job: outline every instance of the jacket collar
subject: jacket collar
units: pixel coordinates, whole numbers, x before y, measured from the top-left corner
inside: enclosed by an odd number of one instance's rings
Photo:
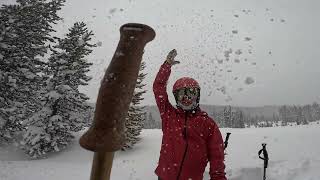
[[[198,107],[193,110],[187,111],[183,110],[181,107],[177,107],[176,112],[179,114],[188,114],[190,117],[190,115],[193,116],[200,114],[202,111],[199,106],[198,104]]]

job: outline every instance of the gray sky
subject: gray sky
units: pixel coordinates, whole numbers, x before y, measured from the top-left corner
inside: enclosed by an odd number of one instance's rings
[[[81,89],[90,96],[92,103],[96,100],[101,78],[112,57],[119,39],[119,27],[123,24],[129,22],[137,22],[147,24],[154,28],[157,34],[156,39],[147,45],[144,56],[147,66],[145,72],[149,74],[145,80],[148,90],[143,104],[155,104],[152,89],[152,83],[159,68],[167,54],[174,47],[178,52],[177,60],[182,62],[173,68],[167,92],[171,92],[174,81],[183,76],[190,76],[198,80],[202,88],[201,103],[206,104],[226,104],[250,106],[289,104],[306,104],[315,101],[320,102],[320,82],[318,78],[320,74],[320,35],[320,24],[317,19],[320,15],[320,0],[270,0],[266,1],[248,0],[204,0],[200,1],[184,0],[119,0],[115,1],[97,0],[67,0],[67,4],[62,10],[61,14],[66,19],[58,25],[58,34],[63,34],[71,24],[77,21],[85,21],[95,34],[94,42],[101,42],[102,46],[96,48],[89,58],[94,64],[90,73],[94,77],[89,86]],[[250,84],[245,83],[248,77],[255,82]],[[228,60],[226,59],[229,49],[233,49]],[[173,103],[173,95],[169,93]],[[2,0],[6,2],[11,0]]]

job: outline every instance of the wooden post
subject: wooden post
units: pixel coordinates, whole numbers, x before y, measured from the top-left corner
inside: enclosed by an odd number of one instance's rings
[[[135,87],[145,45],[155,37],[155,33],[152,28],[144,24],[128,23],[120,27],[120,39],[117,48],[101,82],[95,110],[94,119],[92,126],[89,129],[80,139],[80,145],[86,149],[95,152],[92,165],[91,180],[109,180],[110,177],[114,153],[115,152],[121,149],[125,142],[125,136],[124,132],[125,126],[125,118],[126,118]]]
[[[93,160],[91,173],[90,180],[110,180],[111,171],[112,167],[113,158],[114,156],[114,152],[95,152],[94,155]]]

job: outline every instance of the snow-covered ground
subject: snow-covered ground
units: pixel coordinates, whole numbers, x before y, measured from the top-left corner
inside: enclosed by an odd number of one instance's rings
[[[227,174],[229,180],[258,180],[262,179],[262,171],[263,161],[258,158],[258,151],[262,148],[261,143],[267,143],[267,148],[270,160],[267,175],[268,180],[320,180],[320,143],[317,143],[320,136],[320,124],[310,124],[312,125],[289,127],[257,128],[241,129],[221,129],[222,134],[225,136],[226,132],[231,132],[226,158]],[[12,147],[0,147],[0,180],[33,180],[37,179],[46,180],[68,180],[72,179],[81,180],[85,180],[89,179],[91,169],[92,153],[81,148],[77,142],[83,131],[77,135],[76,141],[67,149],[57,154],[51,155],[46,159],[38,160],[28,160],[19,149]],[[159,150],[161,142],[161,130],[143,130],[142,135],[142,140],[137,144],[133,150],[125,152],[117,152],[115,156],[112,172],[112,179],[117,180],[148,180],[157,179],[154,173],[159,155]],[[204,180],[209,180],[208,166],[204,176]]]

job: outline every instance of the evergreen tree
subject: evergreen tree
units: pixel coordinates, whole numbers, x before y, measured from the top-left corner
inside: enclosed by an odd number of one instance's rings
[[[148,128],[153,129],[156,127],[156,122],[152,115],[151,111],[149,114],[148,121],[147,125],[148,123]]]
[[[82,113],[87,113],[89,108],[93,108],[87,103],[88,97],[84,94],[79,92],[79,86],[87,85],[91,78],[85,74],[89,71],[90,63],[84,58],[92,52],[91,48],[95,46],[90,43],[92,32],[87,29],[85,23],[75,23],[64,39],[58,39],[58,43],[52,50],[53,52],[49,59],[48,66],[46,72],[47,79],[46,84],[46,93],[42,99],[42,108],[24,123],[29,126],[23,140],[22,147],[26,152],[26,153],[35,158],[43,155],[49,152],[58,151],[66,147],[73,138],[72,133],[81,130],[88,121],[83,118],[87,116]]]
[[[272,121],[268,120],[267,123],[267,127],[273,127],[273,125]]]
[[[313,118],[315,121],[319,121],[320,119],[320,105],[318,103],[314,102],[312,105],[312,114]]]
[[[239,115],[238,118],[239,116],[238,121],[238,128],[245,128],[244,116],[242,111],[237,112],[239,113]]]
[[[144,107],[139,106],[140,102],[144,99],[142,96],[146,91],[147,90],[143,90],[145,85],[142,81],[145,78],[146,74],[142,72],[141,71],[143,71],[145,67],[145,62],[142,62],[140,67],[140,72],[138,76],[135,89],[131,103],[129,109],[125,124],[126,130],[125,129],[126,142],[124,146],[123,145],[122,150],[131,149],[140,139],[138,136],[140,135],[144,122],[145,113],[144,111]]]
[[[53,30],[52,25],[56,23],[60,18],[57,14],[65,0],[17,0],[15,5],[3,5],[0,9],[0,85],[0,140],[11,140],[15,132],[23,129],[21,121],[31,116],[39,107],[38,93],[43,81],[41,73],[45,64],[41,59],[48,50],[48,42],[53,42],[54,40],[50,34]]]
[[[277,113],[273,113],[273,116],[272,121],[276,123],[279,121],[279,117],[275,114]]]
[[[302,118],[302,112],[300,112],[300,108],[295,105],[294,105],[292,109],[293,113],[294,121],[295,121],[297,125],[301,124]]]
[[[211,114],[210,114],[213,119],[218,125],[221,129],[222,128],[224,127],[223,120],[223,116],[220,115],[224,113],[222,113],[216,112],[215,108],[213,108]]]
[[[232,118],[231,106],[226,106],[224,109],[224,121],[225,127],[231,128],[232,126],[231,118]]]
[[[86,75],[92,63],[87,62],[86,56],[87,56],[92,52],[92,48],[96,46],[96,45],[90,43],[93,33],[87,29],[86,24],[82,22],[79,23],[77,22],[70,28],[66,38],[58,40],[59,44],[52,49],[53,53],[49,61],[48,70],[49,75],[56,77],[60,77],[53,79],[55,84],[59,84],[62,82],[70,87],[75,90],[78,90],[79,86],[83,86],[88,85],[88,81],[92,78]],[[86,100],[88,99],[85,95],[80,93],[81,97],[82,97]]]
[[[298,116],[300,120],[300,125],[301,123],[305,125],[310,123],[308,121],[308,120],[305,116],[303,112],[303,107],[299,107],[298,112]]]
[[[27,127],[27,130],[25,134],[21,143],[21,147],[30,157],[37,158],[42,156],[49,152],[59,151],[67,146],[70,141],[74,138],[71,132],[71,128],[75,128],[78,124],[72,122],[71,119],[76,121],[77,117],[76,113],[71,114],[69,108],[71,108],[72,102],[75,98],[75,93],[69,86],[65,85],[61,85],[54,88],[52,87],[47,89],[54,89],[43,97],[43,108],[38,112],[33,114],[33,116],[24,122]]]
[[[234,128],[238,125],[237,124],[238,115],[236,111],[231,111],[231,126],[229,127]]]
[[[306,105],[301,108],[303,108],[302,112],[303,110],[303,116],[304,116],[306,120],[311,122],[314,121],[312,114],[312,106],[310,105]]]
[[[258,114],[257,116],[256,114],[253,121],[254,121],[254,126],[257,127],[259,126],[258,122],[260,121],[259,118]]]
[[[281,106],[279,109],[279,113],[281,121],[281,125],[283,126],[287,126],[287,124],[289,121],[289,112],[288,107],[284,105],[285,106]]]

